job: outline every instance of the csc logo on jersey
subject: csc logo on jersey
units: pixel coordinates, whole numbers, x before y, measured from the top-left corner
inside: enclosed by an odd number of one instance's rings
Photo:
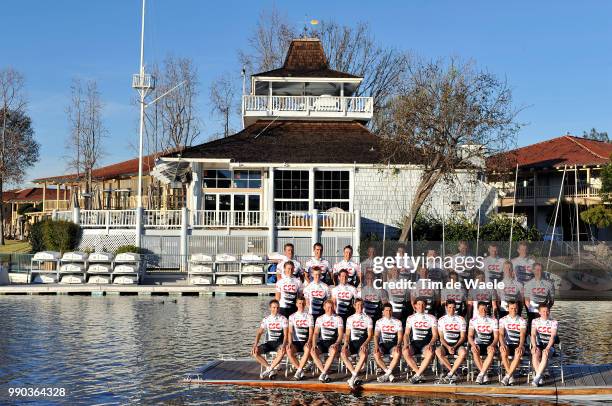
[[[414,323],[414,327],[417,329],[427,329],[431,328],[431,326],[429,322],[427,321],[418,321]]]
[[[298,289],[297,285],[293,284],[289,285],[283,285],[283,291],[289,293],[296,293]]]
[[[303,328],[309,327],[309,323],[307,319],[303,319],[299,320],[295,320],[295,323],[296,327]]]
[[[491,326],[487,325],[478,325],[477,327],[477,331],[480,333],[491,333],[492,331],[492,330]]]
[[[383,325],[381,329],[383,333],[397,333],[398,329],[393,325]]]
[[[516,287],[512,286],[509,286],[504,289],[504,293],[510,295],[516,294]]]
[[[321,299],[326,297],[326,292],[323,290],[314,290],[310,292],[310,296],[314,298]]]
[[[281,324],[280,322],[271,322],[273,323],[268,323],[268,328],[271,330],[280,330],[282,329]]]
[[[517,323],[510,323],[506,324],[506,329],[511,330],[517,331],[521,329],[521,324]]]
[[[346,300],[350,300],[353,296],[353,294],[349,291],[342,291],[337,293],[337,298],[339,299]]]
[[[453,300],[457,302],[459,302],[463,300],[463,295],[459,294],[448,294],[447,296],[447,300]]]
[[[321,327],[328,328],[337,328],[336,322],[332,320],[329,320],[321,323]]]
[[[538,333],[547,334],[552,334],[552,327],[548,326],[538,326],[536,330],[537,330]]]
[[[547,289],[542,287],[538,288],[533,288],[532,290],[532,294],[537,295],[543,295],[547,293]]]
[[[449,323],[445,325],[444,328],[447,331],[460,331],[460,327],[458,323]]]
[[[479,301],[488,301],[490,298],[488,294],[484,293],[480,293],[476,295],[476,300]]]
[[[356,320],[352,322],[352,328],[359,329],[365,329],[366,327],[366,323],[362,320]]]

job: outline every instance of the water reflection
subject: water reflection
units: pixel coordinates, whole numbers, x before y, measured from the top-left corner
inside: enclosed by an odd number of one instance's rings
[[[101,404],[136,403],[199,404],[204,403],[227,404],[255,404],[329,405],[341,403],[360,405],[419,402],[424,405],[461,404],[491,404],[494,400],[484,399],[469,400],[455,399],[405,398],[394,396],[357,396],[346,394],[254,389],[250,388],[187,386],[179,382],[181,377],[221,354],[230,354],[237,357],[248,356],[255,329],[267,307],[267,298],[249,297],[187,297],[174,300],[166,298],[49,296],[9,297],[0,298],[0,313],[3,317],[0,333],[0,386],[44,386],[67,387],[70,394],[65,403]],[[560,333],[569,362],[590,363],[612,363],[612,341],[607,330],[612,321],[612,307],[609,302],[557,302],[553,310],[555,317],[560,320]]]

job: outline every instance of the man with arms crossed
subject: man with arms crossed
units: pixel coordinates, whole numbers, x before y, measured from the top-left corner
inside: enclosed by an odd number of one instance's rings
[[[328,299],[324,304],[324,308],[325,314],[319,317],[316,322],[311,346],[311,356],[315,364],[320,369],[321,373],[318,379],[322,382],[328,383],[330,379],[327,373],[337,355],[338,355],[342,341],[344,329],[343,321],[338,315],[334,314],[334,305],[333,301]],[[328,354],[325,364],[321,361],[320,356],[323,354]]]
[[[277,374],[276,367],[280,364],[285,353],[285,349],[288,339],[288,323],[286,318],[279,314],[279,304],[278,300],[274,299],[269,302],[270,315],[263,319],[257,331],[251,354],[255,359],[263,368],[263,370],[260,375],[261,380],[267,377],[271,379]],[[270,365],[264,355],[271,352],[277,352],[276,356]],[[259,340],[265,332],[265,342],[259,345]]]
[[[449,371],[447,375],[442,378],[442,382],[456,383],[457,379],[456,372],[467,356],[467,351],[463,345],[466,340],[466,332],[467,326],[464,318],[455,313],[456,302],[452,299],[446,300],[446,314],[438,320],[438,332],[441,345],[435,351],[437,357],[444,367]],[[450,361],[448,360],[447,355],[456,356],[455,362],[451,365]]]
[[[385,373],[377,378],[378,382],[393,382],[395,378],[392,373],[394,369],[399,363],[401,356],[401,346],[403,334],[403,330],[401,321],[392,317],[393,310],[391,304],[387,303],[383,306],[383,317],[376,322],[374,335],[374,358],[376,363]],[[385,363],[383,357],[390,354],[390,362],[388,367]]]
[[[497,320],[492,318],[487,315],[487,304],[484,302],[479,302],[477,306],[478,311],[478,315],[474,318],[470,320],[468,332],[468,341],[471,347],[474,362],[480,372],[475,380],[477,384],[487,383],[489,381],[487,373],[493,361],[495,353],[495,349],[498,341],[498,324]],[[485,359],[483,362],[480,356],[485,355]]]
[[[509,314],[499,320],[499,344],[501,359],[503,366],[506,371],[505,375],[500,382],[505,386],[514,384],[514,372],[520,364],[524,349],[526,330],[526,321],[518,315],[518,303],[514,301],[510,301],[507,306]],[[509,359],[511,355],[513,358],[511,363]]]
[[[532,363],[535,371],[535,375],[532,386],[541,386],[543,383],[542,373],[546,370],[550,356],[554,353],[554,344],[557,338],[557,329],[558,325],[556,320],[550,318],[550,306],[544,303],[539,305],[539,309],[540,317],[533,320],[532,324],[531,333]]]
[[[284,277],[276,282],[276,289],[275,298],[280,302],[280,313],[287,318],[296,311],[296,300],[302,289],[302,282],[297,278],[292,276],[294,263],[290,261],[284,263],[284,269],[285,277]]]
[[[294,376],[295,380],[301,380],[304,376],[303,369],[309,359],[310,353],[310,347],[314,325],[313,316],[305,311],[305,297],[299,296],[296,301],[297,311],[289,316],[289,335],[291,338],[288,345],[287,352],[287,356],[292,365],[296,368],[296,372]],[[303,353],[301,359],[297,359],[298,353]]]
[[[426,369],[434,357],[434,345],[438,339],[437,322],[436,318],[432,315],[425,313],[426,300],[423,298],[417,298],[415,305],[415,313],[407,318],[403,342],[403,355],[406,362],[415,374],[409,380],[410,383],[415,384],[423,381],[423,374]],[[420,366],[416,364],[415,356],[422,354],[423,358]]]
[[[373,327],[372,320],[368,315],[364,313],[364,304],[362,299],[356,298],[354,302],[355,313],[347,319],[344,343],[341,354],[341,358],[351,374],[351,378],[347,381],[350,388],[354,389],[360,382],[358,375],[367,360],[368,351],[368,347],[371,340]],[[358,354],[359,357],[355,365],[352,364],[350,357]]]

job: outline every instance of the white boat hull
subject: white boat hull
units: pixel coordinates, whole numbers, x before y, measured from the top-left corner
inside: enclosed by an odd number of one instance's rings
[[[244,265],[242,269],[242,272],[245,273],[262,273],[265,271],[264,270],[263,266],[257,265]]]
[[[193,285],[212,285],[213,281],[213,277],[211,276],[191,276],[189,279],[189,283]]]
[[[81,275],[67,274],[69,275],[65,275],[61,276],[60,283],[63,284],[81,284],[85,282],[84,277],[85,276]]]
[[[87,270],[88,273],[110,273],[112,272],[112,268],[110,264],[90,264]]]
[[[196,274],[205,273],[203,274],[208,274],[213,272],[213,270],[212,266],[206,265],[192,265],[190,271],[190,273]]]
[[[87,283],[92,284],[110,284],[110,275],[91,275],[89,278]]]
[[[60,273],[80,273],[84,272],[84,266],[80,264],[74,264],[68,263],[70,264],[65,264],[61,265],[60,269]]]
[[[228,275],[223,275],[216,278],[216,284],[221,285],[237,285],[238,283],[238,276]]]
[[[43,283],[41,284],[57,283],[58,281],[56,274],[35,274],[32,280],[32,283]]]
[[[138,283],[138,277],[135,275],[119,275],[114,278],[113,283],[113,284],[126,285],[134,285]]]
[[[259,285],[263,284],[263,277],[261,276],[255,276],[251,275],[249,276],[243,276],[242,279],[242,285]]]

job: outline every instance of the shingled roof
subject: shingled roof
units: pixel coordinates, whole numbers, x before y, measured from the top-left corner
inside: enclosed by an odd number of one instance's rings
[[[38,202],[43,200],[43,188],[25,188],[23,189],[16,189],[8,190],[3,192],[3,202]],[[56,200],[57,196],[57,189],[51,188],[46,188],[45,195],[46,200]],[[70,190],[64,191],[61,189],[59,197],[62,200],[65,192],[68,199],[70,195]]]
[[[288,50],[284,65],[280,68],[256,74],[252,76],[277,77],[314,77],[337,78],[361,78],[351,74],[330,69],[321,41],[317,38],[301,38],[292,40]]]
[[[527,169],[531,168],[538,169],[578,165],[602,165],[609,162],[612,151],[612,143],[598,141],[567,135],[523,147],[490,157],[487,161],[487,166],[491,168],[498,168],[506,166],[513,169],[518,164],[520,169]]]
[[[288,120],[278,121],[260,120],[234,135],[185,149],[179,154],[183,158],[204,158],[229,159],[235,162],[252,163],[361,163],[372,164],[381,162],[381,155],[379,145],[380,139],[369,131],[363,124],[353,121],[312,121]],[[177,157],[178,153],[172,153],[168,157]]]

